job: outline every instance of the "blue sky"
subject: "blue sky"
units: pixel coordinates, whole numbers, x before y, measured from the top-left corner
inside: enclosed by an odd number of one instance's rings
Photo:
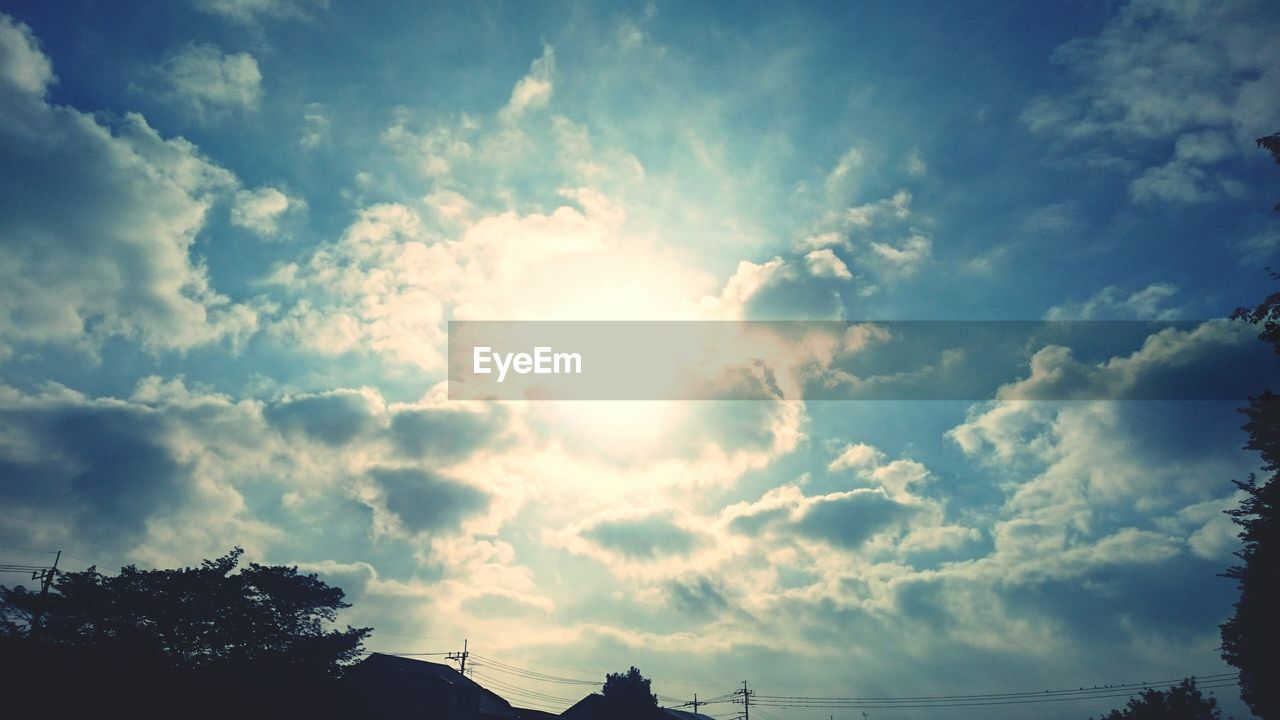
[[[1075,362],[1062,349],[1032,347],[1007,385],[1152,382],[1178,363],[1223,362],[1255,341],[1220,318],[1268,293],[1280,238],[1276,168],[1253,140],[1280,129],[1280,64],[1275,13],[1260,3],[1100,2],[973,7],[963,3],[469,4],[208,0],[168,3],[8,2],[0,6],[0,469],[0,545],[66,551],[72,567],[191,564],[241,544],[253,560],[298,564],[344,587],[355,605],[346,621],[375,626],[371,650],[441,652],[467,636],[479,654],[576,678],[639,665],[663,696],[719,695],[744,678],[771,695],[902,696],[1048,689],[1222,672],[1216,627],[1230,612],[1234,589],[1216,574],[1233,561],[1232,479],[1256,470],[1231,402],[450,403],[443,383],[446,322],[483,319],[1204,320],[1202,327],[1120,352],[1114,362]],[[1119,700],[1038,707],[1044,717],[1088,717]],[[553,696],[575,693],[489,668],[490,677]],[[902,709],[875,717],[933,717],[947,712]]]

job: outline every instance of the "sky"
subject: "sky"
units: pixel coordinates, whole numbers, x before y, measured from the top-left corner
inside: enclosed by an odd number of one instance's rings
[[[338,0],[202,0],[137,3],[1,1],[0,25],[0,558],[30,564],[62,549],[62,569],[185,566],[241,546],[252,561],[296,565],[347,591],[346,624],[375,627],[368,650],[425,653],[471,648],[477,678],[523,706],[564,708],[591,688],[540,681],[510,668],[591,681],[636,664],[665,699],[720,696],[747,680],[760,695],[905,697],[1050,690],[1224,673],[1217,626],[1231,614],[1235,528],[1223,511],[1240,502],[1231,480],[1257,470],[1233,402],[1011,401],[1019,387],[1144,383],[1185,365],[1231,366],[1258,342],[1225,316],[1275,289],[1265,268],[1280,255],[1280,172],[1253,140],[1280,130],[1280,19],[1264,2],[915,3],[351,3]],[[448,399],[447,322],[458,320],[764,320],[1185,320],[1197,323],[1097,358],[1063,345],[1030,346],[1005,373],[1003,399],[848,402],[485,402]],[[1120,698],[1033,705],[1037,718],[1084,718],[1124,704]],[[965,717],[964,709],[883,708],[873,718]],[[826,718],[830,711],[760,706],[761,718]],[[1229,687],[1216,694],[1236,718],[1248,714]],[[991,717],[1027,717],[1015,706],[984,709]]]

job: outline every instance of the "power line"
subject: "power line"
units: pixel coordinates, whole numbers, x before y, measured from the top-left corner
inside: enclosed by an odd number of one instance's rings
[[[510,684],[483,672],[483,665],[475,672],[475,676],[484,679],[488,682],[500,687],[505,688],[512,692],[544,701],[556,703],[564,703],[566,707],[579,701],[582,698],[568,698],[549,694],[536,691]]]
[[[759,695],[760,701],[812,701],[853,703],[858,702],[944,702],[998,699],[1011,699],[1052,696],[1077,695],[1084,695],[1125,690],[1133,691],[1180,682],[1181,678],[1135,683],[1127,683],[1069,689],[959,695],[911,696],[883,696],[831,697],[770,695]],[[1191,676],[1208,682],[1218,682],[1235,677],[1235,673],[1220,673],[1202,676]]]
[[[384,651],[381,650],[377,651],[364,651],[360,654],[366,655],[377,654],[404,657],[435,656],[446,656],[452,654],[447,652],[402,652]]]
[[[819,709],[936,708],[1048,703],[1128,697],[1138,692],[1178,683],[1179,678],[1148,682],[1126,683],[1066,689],[989,693],[940,695],[831,697],[788,695],[767,695],[747,689],[746,682],[741,689],[707,699],[684,700],[667,696],[657,696],[671,708],[698,707],[731,702],[743,704],[742,719],[747,720],[753,706],[761,718],[771,720],[771,715],[762,708]],[[572,704],[577,700],[516,685],[519,680],[558,685],[581,686],[600,686],[599,681],[553,674],[515,665],[484,655],[466,653],[472,660],[472,667],[480,669],[479,677],[519,697],[521,701]],[[1200,681],[1199,688],[1207,690],[1233,687],[1238,684],[1234,673],[1217,673],[1192,677]],[[458,653],[386,653],[407,656],[449,656],[461,660]],[[493,672],[516,679],[509,681],[494,677]]]
[[[411,634],[391,632],[380,630],[375,630],[374,635],[389,635],[416,639],[453,642],[465,642],[464,638],[456,638],[432,636],[424,636]]]
[[[60,551],[52,550],[45,550],[19,547],[3,545],[0,545],[0,549],[4,549],[13,551],[44,554],[49,554],[51,555],[56,554]]]
[[[890,700],[833,701],[820,698],[809,698],[777,701],[760,698],[756,701],[757,705],[768,707],[797,709],[812,708],[874,709],[901,708],[946,708],[1049,703],[1126,697],[1130,697],[1140,690],[1154,688],[1138,687],[1118,691],[1114,688],[1109,691],[1105,691],[1074,695],[1059,695],[1048,697],[1017,697],[1000,699],[935,701],[928,702],[916,701],[895,702]],[[1237,680],[1221,680],[1196,686],[1200,689],[1216,689],[1238,686]]]
[[[560,684],[594,686],[602,685],[601,681],[566,677],[553,675],[509,664],[484,655],[472,653],[472,656],[486,665],[498,671],[532,680]]]

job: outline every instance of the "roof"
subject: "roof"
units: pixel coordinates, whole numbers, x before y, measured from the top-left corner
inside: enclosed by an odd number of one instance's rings
[[[605,700],[602,694],[594,693],[587,696],[561,714],[562,718],[580,718],[584,719],[602,717],[601,703]],[[667,720],[714,720],[709,716],[702,714],[667,708],[658,708],[657,717]]]
[[[550,720],[561,717],[555,713],[538,710],[522,708],[517,708],[515,710],[520,720]]]
[[[662,712],[664,716],[673,720],[714,720],[711,717],[703,714],[673,709],[663,708]]]
[[[372,652],[368,657],[348,670],[348,675],[356,679],[373,677],[384,683],[393,683],[405,688],[425,688],[430,686],[452,688],[459,692],[479,694],[479,713],[487,716],[517,718],[517,713],[507,700],[477,683],[449,665]]]

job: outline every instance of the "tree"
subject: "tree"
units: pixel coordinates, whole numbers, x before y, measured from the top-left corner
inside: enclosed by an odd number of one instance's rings
[[[1277,164],[1280,164],[1280,133],[1256,139],[1257,145],[1271,153]],[[1273,207],[1278,212],[1280,212],[1280,202]]]
[[[126,565],[116,577],[100,574],[92,567],[85,571],[60,574],[46,599],[22,587],[0,589],[0,633],[71,648],[109,649],[118,656],[156,661],[173,669],[238,668],[254,667],[303,676],[330,677],[359,655],[370,628],[327,629],[339,610],[348,607],[341,588],[331,587],[312,574],[300,575],[295,567],[252,564],[233,575],[243,551],[237,547],[227,554],[193,568],[146,570]]]
[[[1218,720],[1222,717],[1214,697],[1204,697],[1196,687],[1194,678],[1186,678],[1178,685],[1163,691],[1151,689],[1142,691],[1136,698],[1131,698],[1123,710],[1113,710],[1101,720]]]
[[[643,676],[633,665],[627,673],[610,673],[606,675],[606,681],[602,690],[606,706],[609,710],[609,717],[624,718],[642,718],[657,715],[657,696],[651,692],[651,681]]]
[[[1224,575],[1237,581],[1240,592],[1233,616],[1221,626],[1222,658],[1239,670],[1240,693],[1255,715],[1264,718],[1280,718],[1280,617],[1275,609],[1280,606],[1280,478],[1280,398],[1268,389],[1258,396],[1249,398],[1249,406],[1240,410],[1249,419],[1243,427],[1249,438],[1244,448],[1259,452],[1263,462],[1263,471],[1271,475],[1261,485],[1254,473],[1245,482],[1233,481],[1246,495],[1240,507],[1227,511],[1240,528],[1242,547],[1236,554],[1244,563],[1227,569]],[[1237,308],[1231,318],[1249,322],[1261,328],[1259,338],[1280,354],[1280,293],[1272,293],[1257,306]],[[1258,144],[1272,153],[1280,164],[1280,134],[1258,139]],[[1280,274],[1273,272],[1271,277],[1280,280]]]

